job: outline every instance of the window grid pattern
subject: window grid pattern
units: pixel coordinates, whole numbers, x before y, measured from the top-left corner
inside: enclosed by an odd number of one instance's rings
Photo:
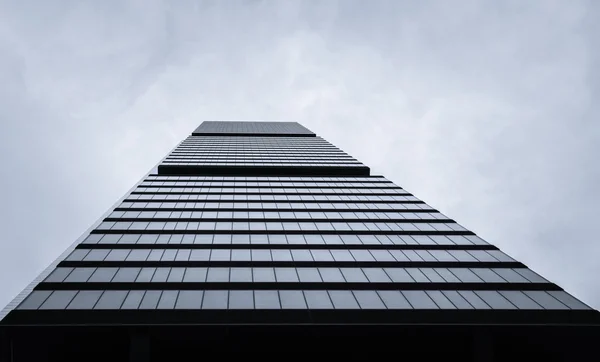
[[[154,174],[150,174],[117,205],[54,269],[16,309],[21,310],[225,310],[248,309],[278,310],[285,309],[312,310],[326,309],[417,310],[450,309],[491,310],[578,310],[590,308],[464,227],[384,177],[370,176],[365,165],[298,124],[206,122],[168,155]]]

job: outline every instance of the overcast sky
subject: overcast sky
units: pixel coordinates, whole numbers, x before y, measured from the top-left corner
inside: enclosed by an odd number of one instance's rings
[[[600,251],[598,206],[600,181],[599,36],[600,9],[597,1],[398,1],[150,1],[22,1],[0,0],[0,231],[0,309],[79,236],[161,158],[203,120],[283,120],[298,121],[444,213],[594,307],[600,309]]]

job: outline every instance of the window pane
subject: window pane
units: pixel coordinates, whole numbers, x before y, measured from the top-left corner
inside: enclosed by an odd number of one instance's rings
[[[305,297],[309,309],[333,309],[333,306],[331,302],[327,292],[323,291],[308,290],[304,292]]]
[[[90,277],[95,270],[95,268],[75,268],[69,275],[65,280],[65,282],[86,282]]]
[[[365,274],[369,281],[373,283],[378,282],[391,282],[390,278],[387,275],[381,268],[362,268],[363,273]]]
[[[569,309],[565,305],[560,302],[545,291],[524,291],[524,293],[545,309],[551,309],[556,310]]]
[[[279,292],[281,303],[282,309],[306,309],[307,307],[304,296],[302,291],[297,290],[281,290]]]
[[[39,309],[55,309],[53,310],[60,309],[65,309],[77,292],[78,291],[54,291],[44,302]]]
[[[505,298],[496,291],[475,291],[475,293],[489,305],[493,309],[516,309],[516,307]]]
[[[173,309],[176,301],[177,299],[178,291],[167,290],[162,292],[162,295],[158,304],[157,308],[160,309]]]
[[[204,291],[187,290],[183,290],[179,292],[179,293],[175,307],[175,309],[200,309],[202,303],[203,295]]]
[[[45,282],[62,282],[69,274],[73,269],[74,268],[63,268],[59,267],[59,268],[54,269],[50,275],[43,281]]]
[[[75,297],[68,306],[67,309],[92,309],[100,297],[103,291],[79,291]]]
[[[38,308],[48,297],[52,292],[50,291],[38,291],[36,290],[31,293],[16,309],[30,310],[34,310]]]
[[[253,291],[249,290],[233,290],[229,292],[229,309],[254,309],[254,298]]]
[[[457,291],[442,291],[443,294],[459,309],[473,309],[473,306],[466,301]]]
[[[277,291],[271,290],[258,290],[254,291],[255,303],[255,309],[280,309],[279,298]]]
[[[110,282],[117,272],[119,268],[97,268],[96,270],[88,280],[88,282]]]
[[[224,290],[206,290],[205,293],[202,306],[202,309],[228,309],[228,291]]]
[[[398,291],[378,291],[379,296],[383,301],[388,309],[412,309],[411,305],[408,302],[404,296]]]
[[[347,282],[368,282],[368,280],[360,268],[340,268],[341,271],[343,275]]]
[[[184,276],[183,282],[205,282],[207,273],[207,268],[186,268],[186,272]]]
[[[298,268],[297,271],[300,282],[320,282],[322,281],[317,269],[315,268]]]
[[[378,295],[375,291],[365,291],[359,290],[353,292],[359,304],[362,309],[387,309]]]
[[[558,300],[572,309],[580,310],[587,309],[592,309],[585,304],[569,294],[563,291],[548,291],[548,293]]]
[[[403,294],[410,303],[414,309],[438,309],[438,307],[424,291],[402,291]]]
[[[116,291],[108,290],[103,293],[101,297],[94,307],[94,309],[119,309],[128,293],[127,291]]]
[[[345,280],[342,274],[338,268],[318,268],[320,274],[324,282],[345,282]]]
[[[456,307],[439,291],[427,291],[428,296],[436,303],[439,308],[444,309],[456,309]]]
[[[339,291],[333,290],[328,292],[334,305],[335,309],[360,309],[360,308],[354,296],[351,291]]]
[[[159,299],[161,295],[161,291],[156,291],[150,290],[145,292],[145,294],[139,307],[139,309],[156,309]]]
[[[253,270],[253,274],[254,282],[275,282],[275,277],[273,268],[254,268]]]
[[[134,290],[130,291],[121,307],[121,309],[137,309],[143,297],[145,292],[143,291]]]
[[[472,291],[459,291],[458,293],[465,299],[476,309],[490,309],[490,307],[480,298]]]

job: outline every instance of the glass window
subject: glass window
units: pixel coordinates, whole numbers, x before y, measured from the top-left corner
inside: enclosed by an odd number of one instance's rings
[[[174,250],[165,250],[162,257],[161,261],[174,261],[176,254],[177,250],[173,249]]]
[[[333,304],[332,304],[327,291],[321,290],[305,290],[304,293],[309,310],[310,309],[333,309]]]
[[[157,309],[173,309],[175,305],[175,303],[177,299],[178,291],[166,290],[167,291],[163,291],[157,307]]]
[[[472,282],[479,283],[483,281],[472,272],[468,269],[464,268],[449,268],[450,272],[453,274],[463,282]]]
[[[96,304],[95,303],[94,309],[119,309],[123,303],[128,292],[126,291],[122,291],[106,290],[102,295]]]
[[[231,250],[227,249],[213,249],[211,253],[210,260],[213,261],[228,261],[230,260],[230,256]]]
[[[129,254],[126,260],[129,261],[145,261],[149,255],[150,251],[149,249],[141,249],[139,250],[132,250]]]
[[[275,273],[277,281],[278,282],[299,282],[298,276],[295,268],[275,268]]]
[[[375,291],[355,290],[353,293],[362,309],[386,309],[384,304]]]
[[[339,268],[347,282],[351,283],[354,282],[368,282],[368,280],[360,268]]]
[[[405,269],[416,282],[421,283],[425,283],[429,282],[429,279],[417,268],[407,268]]]
[[[229,292],[229,309],[254,309],[254,298],[253,291],[249,290],[233,290]]]
[[[378,282],[391,282],[390,278],[387,275],[381,268],[362,268],[363,273],[367,276],[368,280],[373,283]]]
[[[315,268],[298,268],[297,271],[300,282],[320,282],[322,281],[317,269]]]
[[[271,255],[270,250],[253,250],[251,251],[252,257],[252,261],[271,261]]]
[[[34,310],[38,308],[48,297],[52,292],[50,291],[39,290],[35,290],[18,306],[17,309],[30,310]]]
[[[498,261],[485,251],[483,250],[469,250],[471,251],[467,251],[478,260],[482,262],[495,262]]]
[[[536,283],[548,283],[548,281],[529,269],[522,268],[518,268],[516,269],[512,269],[515,271],[531,282]]]
[[[220,268],[210,267],[212,268],[208,268],[208,271],[207,282],[228,282],[229,280],[229,268]]]
[[[273,261],[293,261],[292,256],[289,250],[271,250]]]
[[[72,299],[76,295],[77,291],[70,291],[72,290],[65,291],[59,290],[53,292],[44,302],[39,309],[52,310],[65,309]]]
[[[280,304],[279,297],[277,291],[273,290],[254,290],[255,306],[256,309],[281,309]]]
[[[355,260],[360,262],[365,261],[376,261],[368,250],[350,250],[351,253]]]
[[[190,254],[189,262],[190,261],[208,261],[210,257],[210,250],[192,250]]]
[[[104,260],[104,259],[110,250],[90,250],[90,252],[83,259],[83,260],[90,261],[100,261]]]
[[[445,250],[429,250],[429,252],[433,257],[439,261],[444,262],[453,262],[457,260]]]
[[[203,295],[204,291],[190,290],[184,290],[180,291],[175,305],[175,309],[200,309],[202,304]]]
[[[458,293],[465,299],[476,309],[490,309],[490,307],[472,291],[459,291]]]
[[[315,261],[319,262],[320,261],[334,261],[334,260],[329,250],[312,250],[310,251]]]
[[[408,274],[406,270],[402,268],[384,268],[385,271],[392,281],[396,283],[406,283],[408,282],[411,283],[416,281]]]
[[[152,282],[166,282],[170,271],[170,268],[157,268],[155,272],[151,281]]]
[[[63,268],[59,267],[59,268],[54,269],[50,275],[43,281],[45,282],[62,282],[69,274],[73,269],[74,268]]]
[[[202,305],[202,309],[228,309],[228,291],[224,290],[208,290],[204,292],[204,297]]]
[[[161,291],[148,290],[145,294],[139,307],[139,309],[156,309],[159,300],[161,295]]]
[[[86,282],[90,277],[95,270],[97,268],[74,268],[74,269],[65,280],[65,282]]]
[[[151,282],[153,276],[155,272],[156,268],[142,268],[136,279],[136,282],[143,282],[148,283],[146,282]]]
[[[169,282],[182,282],[183,277],[185,272],[185,268],[172,268],[167,280]]]
[[[382,300],[388,309],[411,309],[411,306],[403,295],[398,291],[379,291],[377,292],[379,296]]]
[[[193,282],[200,283],[205,282],[207,273],[207,268],[186,268],[186,272],[184,276],[183,282],[190,283],[188,282]]]
[[[431,268],[419,268],[420,271],[432,282],[438,282],[442,283],[446,281],[440,276],[436,273],[435,269]]]
[[[569,294],[563,291],[548,291],[548,293],[571,309],[579,310],[592,309],[585,304]]]
[[[452,302],[456,308],[461,309],[473,309],[473,307],[456,291],[442,291],[442,294]]]
[[[306,309],[307,307],[305,299],[302,291],[296,290],[281,290],[279,292],[281,304],[282,309]]]
[[[538,304],[542,306],[545,309],[555,310],[568,309],[566,306],[546,292],[544,291],[524,291],[525,294],[532,299]]]
[[[351,291],[343,291],[333,290],[329,291],[329,295],[333,304],[335,309],[360,309],[360,308],[354,296]]]
[[[67,309],[92,309],[100,297],[103,291],[89,291],[85,290],[83,291],[79,291],[75,297],[68,306]]]
[[[126,298],[121,307],[121,309],[137,309],[144,295],[145,291],[131,290],[133,291],[130,291]]]
[[[435,302],[440,309],[456,309],[456,307],[452,304],[450,300],[447,299],[441,291],[427,291],[428,296]]]
[[[342,262],[347,261],[352,262],[355,260],[354,259],[348,250],[331,250],[331,253],[336,262]]]
[[[96,270],[88,280],[88,282],[110,282],[117,272],[119,268],[106,268],[100,267],[102,268],[97,268]]]
[[[501,282],[505,282],[505,280],[503,279],[495,273],[490,269],[484,268],[471,268],[470,270],[473,272],[485,282],[488,283],[497,282],[495,283]]]
[[[105,261],[124,261],[127,257],[128,253],[129,255],[130,250],[126,249],[125,250],[119,249],[112,249],[114,250],[110,250],[110,252],[105,259]]]
[[[323,282],[332,282],[336,283],[341,282],[345,282],[345,280],[342,274],[338,268],[318,268],[320,274],[322,278]]]
[[[253,268],[253,274],[254,282],[275,282],[275,277],[273,268]]]
[[[475,291],[475,293],[489,305],[493,309],[516,309],[516,307],[500,294],[496,291]]]
[[[404,291],[402,292],[406,299],[407,299],[414,309],[438,309],[438,307],[428,295],[423,291],[412,290],[410,291]]]
[[[66,258],[65,259],[65,260],[70,261],[80,261],[88,254],[89,250],[83,249],[76,249]]]
[[[313,261],[311,253],[307,250],[293,250],[291,251],[294,261],[298,262],[299,261]]]
[[[396,261],[394,257],[386,250],[370,250],[371,253],[376,260],[381,262],[392,261]]]
[[[230,282],[252,282],[252,272],[251,268],[231,268],[230,273]]]

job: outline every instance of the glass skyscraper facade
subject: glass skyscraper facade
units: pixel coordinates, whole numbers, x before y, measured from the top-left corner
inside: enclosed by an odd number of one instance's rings
[[[509,351],[534,345],[528,353],[562,358],[575,344],[580,352],[597,336],[598,312],[383,176],[371,175],[368,167],[299,124],[291,122],[204,122],[1,312],[2,355],[7,361],[38,360],[75,360],[91,350],[109,360],[161,360],[175,352],[188,351],[213,339],[290,336],[321,339],[333,336],[395,337],[397,346],[407,351],[425,345],[442,347],[420,350],[423,355],[461,356],[465,360],[486,360],[510,357]]]

